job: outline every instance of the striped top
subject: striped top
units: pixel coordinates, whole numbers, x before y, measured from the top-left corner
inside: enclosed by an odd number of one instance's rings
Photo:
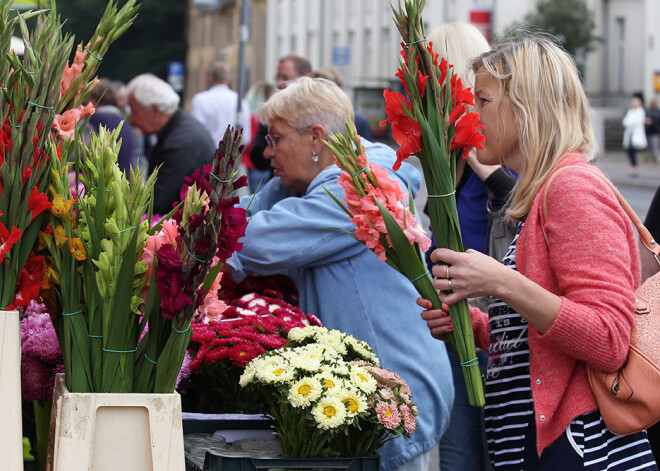
[[[489,357],[487,373],[485,417],[487,441],[491,461],[495,470],[517,471],[528,469],[525,465],[525,442],[529,424],[534,424],[534,407],[530,384],[528,332],[528,322],[499,299],[489,296]],[[645,432],[624,436],[615,435],[608,430],[597,410],[573,419],[564,435],[577,455],[568,458],[584,463],[579,469],[620,471],[638,469],[650,470],[657,469]],[[516,270],[515,250],[516,243],[523,226],[520,222],[515,236],[501,263]]]

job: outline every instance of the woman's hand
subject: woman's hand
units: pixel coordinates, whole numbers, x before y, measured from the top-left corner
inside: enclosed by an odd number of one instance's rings
[[[431,261],[439,264],[434,265],[432,269],[434,287],[440,291],[439,299],[448,306],[464,299],[488,295],[498,296],[501,283],[511,270],[493,258],[471,249],[464,252],[458,252],[442,248],[434,251],[431,255]]]
[[[417,299],[417,304],[426,310],[421,312],[421,316],[426,322],[432,336],[437,339],[445,341],[445,335],[453,330],[451,319],[448,312],[449,308],[447,304],[442,304],[442,309],[430,309],[431,305],[431,302],[421,297]]]
[[[476,148],[472,147],[466,159],[468,164],[481,180],[485,182],[488,178],[493,173],[501,167],[501,165],[488,165],[482,164],[478,161],[477,157]]]

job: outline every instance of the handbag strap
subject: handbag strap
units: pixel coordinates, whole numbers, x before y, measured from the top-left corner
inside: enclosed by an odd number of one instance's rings
[[[659,266],[660,264],[660,247],[632,208],[614,185],[608,180],[604,178],[596,171],[588,167],[574,165],[559,168],[551,175],[544,189],[542,205],[542,210],[544,221],[547,213],[546,190],[556,175],[565,170],[576,168],[591,173],[603,181],[611,190],[637,230],[641,241],[646,248],[652,253]],[[547,243],[548,239],[544,229],[542,230]]]

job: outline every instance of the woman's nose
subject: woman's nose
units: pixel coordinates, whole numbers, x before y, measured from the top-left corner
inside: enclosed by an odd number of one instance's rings
[[[267,145],[265,149],[264,148],[263,156],[268,159],[272,158],[274,153],[274,149],[272,146],[268,145]]]

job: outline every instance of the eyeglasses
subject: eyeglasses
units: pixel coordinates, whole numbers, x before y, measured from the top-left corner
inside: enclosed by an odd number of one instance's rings
[[[275,148],[278,144],[281,138],[288,135],[292,134],[294,132],[300,131],[311,127],[313,125],[309,125],[304,127],[294,129],[291,131],[284,133],[277,137],[273,137],[269,134],[266,135],[265,138],[267,145],[273,148]]]

